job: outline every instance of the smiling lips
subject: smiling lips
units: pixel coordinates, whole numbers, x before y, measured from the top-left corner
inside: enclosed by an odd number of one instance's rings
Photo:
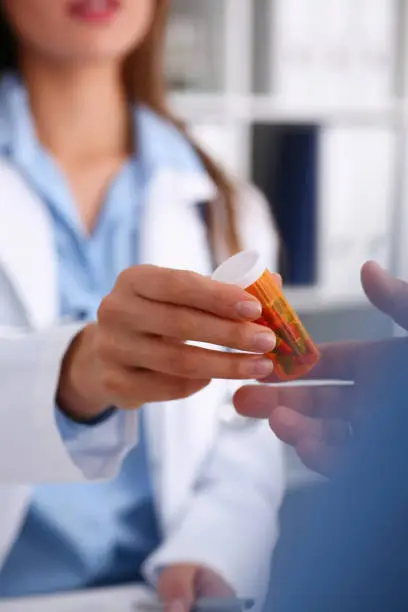
[[[121,4],[120,0],[77,0],[69,4],[69,12],[70,16],[87,23],[109,23],[114,19],[121,8]]]

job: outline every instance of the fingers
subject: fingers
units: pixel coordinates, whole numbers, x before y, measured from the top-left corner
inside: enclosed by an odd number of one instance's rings
[[[256,320],[261,314],[261,305],[256,299],[239,287],[217,282],[209,278],[192,272],[168,269],[151,266],[137,266],[124,271],[117,282],[125,291],[130,289],[135,294],[152,301],[185,306],[210,313],[219,317],[235,320]]]
[[[273,369],[273,362],[263,356],[275,347],[275,336],[270,330],[251,322],[261,315],[261,305],[256,299],[238,287],[217,282],[195,273],[148,266],[137,266],[123,272],[118,279],[114,289],[102,302],[98,311],[97,332],[94,350],[101,366],[102,390],[105,396],[122,399],[116,403],[124,407],[138,407],[142,402],[171,400],[186,397],[206,385],[209,379],[257,379],[269,375]],[[189,345],[188,340],[238,349],[242,353],[234,354]],[[183,378],[191,383],[182,382]]]
[[[384,270],[375,262],[368,262],[363,266],[361,274],[363,287],[366,294],[371,303],[377,308],[392,318],[395,322],[406,330],[408,330],[408,283],[402,280],[393,277]]]
[[[330,475],[347,453],[351,442],[348,419],[353,410],[353,388],[308,387],[283,387],[249,386],[241,388],[235,395],[234,403],[239,413],[252,417],[268,417],[271,428],[279,439],[295,448],[301,460],[307,467],[324,475]]]
[[[159,596],[165,604],[167,612],[187,612],[193,605],[197,598],[203,597],[211,597],[224,598],[233,597],[235,594],[232,588],[219,576],[213,571],[209,569],[189,564],[183,565],[173,565],[162,572],[159,578],[157,589]]]
[[[196,597],[210,597],[225,598],[234,597],[235,594],[233,589],[217,574],[211,570],[207,569],[200,569],[196,575],[195,586]]]
[[[253,418],[269,418],[271,413],[279,404],[279,390],[274,388],[252,385],[244,386],[237,390],[233,397],[233,403],[236,410],[242,416]]]
[[[253,379],[270,373],[274,367],[271,360],[262,356],[243,354],[237,354],[207,349],[178,342],[167,341],[161,337],[141,335],[132,342],[127,341],[117,342],[106,337],[99,347],[100,358],[106,363],[121,364],[125,367],[140,368],[189,379]]]
[[[354,380],[362,350],[368,345],[366,343],[355,341],[348,341],[346,342],[330,343],[319,346],[321,356],[319,361],[316,365],[302,380],[317,380],[350,381]],[[278,374],[274,373],[269,377],[261,382],[279,383]]]
[[[339,467],[345,460],[350,451],[348,447],[338,447],[327,444],[316,438],[305,438],[300,441],[296,448],[297,454],[305,466],[311,470],[316,472],[324,476],[329,477],[333,475]]]
[[[188,397],[204,388],[209,384],[210,380],[192,380],[144,370],[121,369],[107,368],[104,373],[102,382],[110,398],[112,403],[124,409],[132,410],[146,403],[154,402],[171,401]]]
[[[314,418],[299,413],[288,408],[282,406],[273,411],[269,419],[270,425],[275,434],[284,442],[292,446],[297,447],[303,440],[312,438],[318,440],[327,445],[340,446],[349,444],[350,439],[348,423],[343,419]]]
[[[320,346],[321,357],[319,362],[306,378],[312,380],[344,380],[349,381],[354,380],[356,367],[361,349],[365,346],[364,343],[356,341],[341,342],[325,344]]]
[[[354,387],[330,386],[284,386],[248,385],[240,388],[235,394],[233,399],[235,407],[239,414],[253,418],[268,418],[278,407],[285,406],[294,411],[310,416],[323,416],[327,418],[334,417],[347,418],[353,407]]]
[[[314,419],[282,407],[273,412],[270,418],[271,428],[282,441],[294,447],[303,464],[310,469],[326,476],[332,475],[345,459],[350,451],[351,440],[348,423],[339,419]]]
[[[274,350],[276,340],[274,333],[263,326],[252,323],[238,322],[222,319],[214,315],[186,307],[149,301],[143,298],[136,297],[131,301],[111,299],[100,314],[100,320],[114,326],[119,327],[128,334],[132,331],[136,334],[141,333],[174,338],[184,341],[198,341],[245,351],[264,353]]]
[[[198,569],[194,566],[184,565],[170,567],[162,572],[159,578],[157,586],[157,591],[160,598],[165,604],[166,612],[188,612],[194,603],[196,597],[195,588],[195,580]]]

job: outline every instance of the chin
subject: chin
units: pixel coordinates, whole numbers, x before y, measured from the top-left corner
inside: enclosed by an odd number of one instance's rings
[[[54,59],[54,61],[71,62],[78,64],[90,62],[115,61],[121,61],[134,49],[143,42],[144,32],[127,31],[123,28],[111,27],[104,29],[95,29],[79,27],[71,28],[69,30],[65,29],[65,36],[58,36],[56,32],[47,40],[32,46],[40,51],[44,55]]]
[[[89,58],[98,59],[116,59],[125,57],[133,49],[142,43],[147,32],[145,27],[135,28],[117,21],[117,23],[101,27],[87,26],[77,26],[74,28],[66,29],[67,37],[65,40],[67,51],[71,51],[79,60],[82,56],[84,60]]]
[[[77,41],[75,45],[71,47],[61,51],[60,56],[62,60],[78,63],[113,61],[121,61],[128,55],[135,46],[130,43],[127,45],[125,41],[98,40]]]
[[[93,48],[88,48],[81,51],[76,50],[70,57],[75,63],[81,63],[85,64],[91,62],[108,62],[123,61],[130,52],[130,48],[123,49],[100,47],[91,47]]]

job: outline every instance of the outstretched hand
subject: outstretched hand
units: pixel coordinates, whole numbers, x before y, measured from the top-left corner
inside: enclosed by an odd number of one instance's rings
[[[307,379],[323,381],[321,386],[298,386],[294,387],[257,385],[242,387],[235,395],[234,402],[239,414],[259,418],[269,418],[271,427],[278,437],[295,448],[302,461],[309,467],[328,476],[347,453],[352,442],[352,433],[362,425],[368,409],[367,396],[373,384],[383,376],[384,366],[387,362],[398,364],[408,364],[408,339],[391,339],[378,342],[349,342],[328,344],[321,347],[321,361]],[[408,283],[392,277],[371,261],[362,268],[362,283],[366,294],[371,303],[408,331]],[[353,381],[353,385],[344,386],[334,385],[329,381]],[[272,376],[269,382],[277,382]],[[406,368],[402,368],[402,378]]]

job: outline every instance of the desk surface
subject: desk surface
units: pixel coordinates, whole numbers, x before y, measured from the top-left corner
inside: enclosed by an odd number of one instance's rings
[[[0,612],[143,612],[143,603],[155,602],[155,595],[151,591],[144,587],[130,587],[132,588],[105,589],[48,597],[23,598],[18,600],[3,600],[0,604]]]

